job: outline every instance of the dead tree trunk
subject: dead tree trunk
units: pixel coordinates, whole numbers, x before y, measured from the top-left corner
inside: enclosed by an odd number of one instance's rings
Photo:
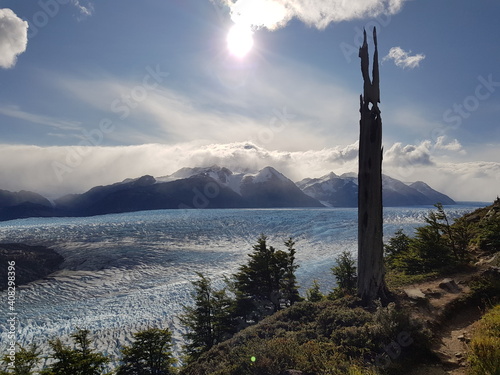
[[[387,291],[384,279],[383,249],[382,206],[382,123],[378,106],[380,100],[378,55],[376,29],[373,29],[373,38],[375,47],[372,77],[371,81],[369,74],[369,58],[366,31],[364,33],[364,42],[358,53],[361,60],[361,69],[364,82],[364,93],[360,97],[360,111],[361,115],[360,126],[358,189],[358,278],[357,283],[358,293],[364,304],[369,304],[377,298],[386,299]]]

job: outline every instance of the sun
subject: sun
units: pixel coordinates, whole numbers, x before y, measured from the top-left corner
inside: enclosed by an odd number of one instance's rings
[[[254,43],[253,38],[253,33],[250,27],[245,26],[236,24],[232,26],[228,33],[227,38],[227,46],[230,53],[236,57],[241,58],[248,54],[248,53],[252,48]]]

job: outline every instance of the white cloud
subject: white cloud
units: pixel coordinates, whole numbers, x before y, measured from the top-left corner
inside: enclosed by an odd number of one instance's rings
[[[16,64],[17,56],[25,51],[27,46],[27,38],[28,22],[21,20],[11,9],[5,8],[0,10],[0,68],[11,68]]]
[[[183,167],[222,165],[234,170],[258,170],[270,165],[279,170],[293,180],[297,180],[310,176],[321,176],[333,170],[341,173],[355,170],[357,151],[357,144],[320,150],[298,151],[294,152],[271,150],[258,146],[251,142],[239,142],[223,144],[203,144],[199,142],[191,142],[172,145],[148,144],[133,146],[102,147],[64,146],[43,147],[24,145],[0,145],[0,158],[10,162],[0,164],[0,189],[16,191],[23,189],[36,191],[54,198],[66,193],[83,192],[97,185],[109,184],[129,178],[137,177],[148,174],[158,177],[170,174]]]
[[[434,164],[431,158],[431,141],[425,141],[417,145],[404,145],[399,142],[393,144],[384,154],[384,160],[393,165],[395,165],[401,168],[405,168],[409,166],[414,167],[423,165],[428,166]]]
[[[412,51],[406,52],[400,47],[392,47],[389,52],[388,55],[383,58],[383,61],[394,60],[395,65],[399,67],[412,69],[418,67],[421,61],[425,59],[425,55],[423,54],[410,55]]]
[[[457,152],[464,154],[466,153],[461,144],[457,139],[453,139],[453,140],[447,143],[446,142],[446,136],[439,136],[436,141],[434,148],[437,150],[441,150]]]
[[[47,126],[59,129],[60,130],[77,130],[79,126],[78,122],[63,120],[44,115],[27,112],[22,110],[16,106],[0,106],[0,114],[6,116],[23,120],[33,123]]]
[[[10,161],[0,165],[0,188],[15,191],[23,189],[36,191],[54,198],[66,193],[83,192],[94,186],[112,183],[148,174],[158,177],[170,174],[183,167],[219,165],[235,170],[256,170],[271,165],[295,181],[308,177],[319,177],[332,171],[338,174],[357,171],[357,143],[317,150],[291,151],[270,150],[250,142],[203,144],[196,141],[171,145],[151,144],[111,147],[42,147],[23,145],[0,145],[0,159]],[[383,164],[384,173],[406,182],[421,180],[458,200],[490,201],[500,194],[500,162],[458,162],[433,154],[430,161],[432,144],[428,141],[416,146],[393,144],[385,154]]]
[[[399,12],[406,0],[358,0],[354,1],[340,0],[220,0],[230,7],[232,20],[236,23],[239,23],[252,26],[256,28],[265,27],[271,30],[282,27],[293,18],[297,18],[308,25],[313,26],[319,29],[323,29],[331,23],[363,18],[376,17],[382,14],[395,14]]]
[[[230,87],[223,78],[224,70],[219,71],[218,79],[209,90],[193,84],[190,92],[179,92],[169,87],[170,82],[168,77],[154,89],[147,89],[140,81],[126,81],[104,76],[77,79],[54,76],[52,81],[67,94],[72,94],[91,107],[93,112],[101,111],[103,117],[109,117],[117,126],[117,131],[110,135],[108,140],[124,144],[139,143],[177,143],[190,142],[196,139],[205,143],[223,143],[251,141],[272,149],[294,150],[315,149],[351,142],[357,137],[359,117],[359,94],[339,85],[320,72],[308,68],[308,74],[303,74],[304,68],[300,64],[292,63],[287,66],[267,66],[246,81],[243,89]],[[140,99],[135,102],[131,97]]]
[[[92,3],[89,1],[86,2],[86,5],[82,5],[82,1],[80,0],[72,0],[73,5],[77,8],[80,13],[81,17],[85,17],[90,16],[92,15],[94,11],[94,7]]]

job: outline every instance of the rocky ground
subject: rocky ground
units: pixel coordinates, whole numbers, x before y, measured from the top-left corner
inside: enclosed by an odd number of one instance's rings
[[[31,246],[23,244],[13,243],[9,244],[0,244],[0,290],[6,289],[8,280],[8,262],[15,261],[15,285],[18,286],[43,278],[59,269],[60,266],[64,259],[62,256],[53,250],[42,246]]]
[[[500,269],[497,264],[500,260],[500,252],[493,256],[486,256],[473,268],[468,271],[454,274],[447,277],[408,286],[401,290],[402,297],[406,299],[408,304],[413,305],[414,317],[424,321],[426,326],[432,333],[434,337],[431,349],[437,359],[431,363],[424,363],[413,370],[409,375],[465,375],[467,371],[467,348],[474,331],[474,326],[484,313],[484,307],[475,302],[467,302],[471,294],[470,282],[475,278],[486,273],[492,274],[496,277],[500,277]]]

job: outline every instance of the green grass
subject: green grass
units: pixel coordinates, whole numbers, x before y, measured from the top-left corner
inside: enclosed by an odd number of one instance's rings
[[[470,348],[468,357],[470,365],[470,373],[474,375],[500,375],[500,305],[497,305],[485,314],[478,324],[478,327],[470,344]]]
[[[387,285],[389,289],[394,289],[406,286],[411,284],[425,282],[434,279],[440,275],[439,271],[435,271],[423,274],[410,275],[398,270],[390,269],[385,276],[385,280]]]

